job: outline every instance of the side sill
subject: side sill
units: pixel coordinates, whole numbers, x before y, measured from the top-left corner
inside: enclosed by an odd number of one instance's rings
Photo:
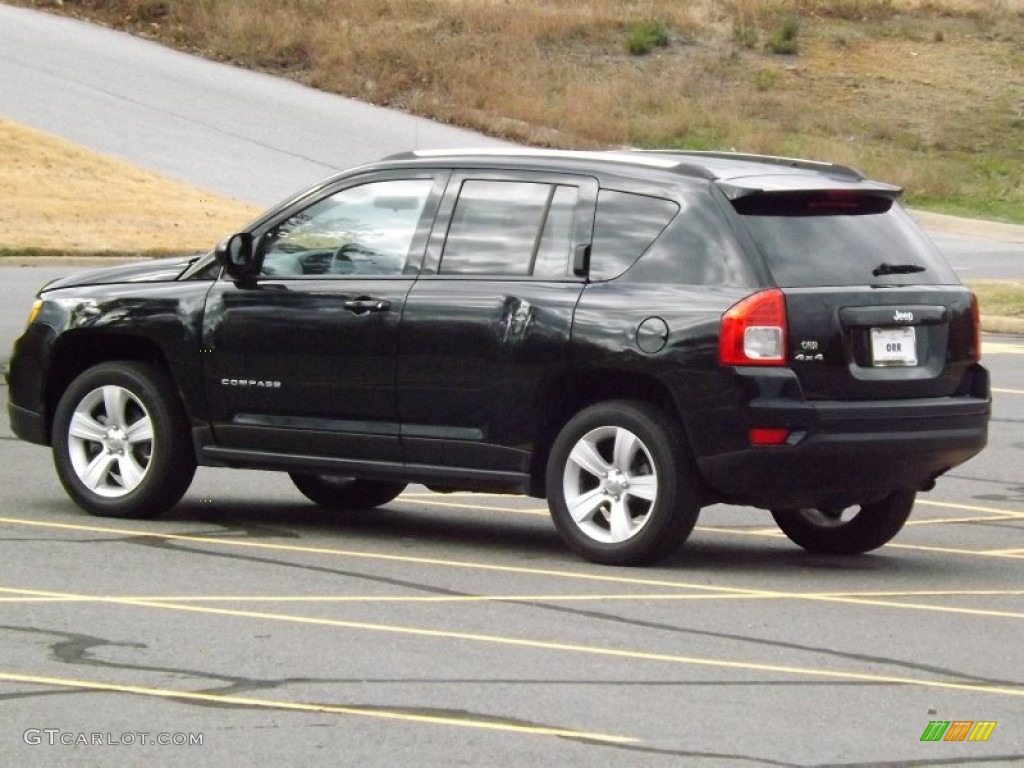
[[[337,474],[368,479],[391,480],[442,486],[454,490],[484,490],[529,495],[530,475],[523,472],[502,472],[465,468],[396,462],[371,461],[258,451],[210,446],[202,446],[199,452],[200,465],[296,472],[304,471]]]

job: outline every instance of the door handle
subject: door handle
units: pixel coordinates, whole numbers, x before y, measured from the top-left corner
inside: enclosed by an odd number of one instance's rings
[[[389,301],[367,297],[362,297],[352,300],[346,300],[343,304],[344,308],[355,314],[361,314],[371,312],[384,312],[390,310],[391,306]]]

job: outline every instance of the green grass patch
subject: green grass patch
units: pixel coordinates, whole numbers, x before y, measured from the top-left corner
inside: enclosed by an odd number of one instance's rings
[[[1024,318],[1024,280],[970,280],[965,283],[977,294],[981,314],[1007,317]]]
[[[645,55],[657,47],[667,47],[669,43],[669,33],[668,28],[663,22],[657,21],[638,23],[631,28],[627,37],[626,46],[629,53],[635,55]]]
[[[767,43],[768,49],[773,53],[779,55],[796,55],[799,51],[798,37],[800,29],[799,20],[795,17],[788,17],[782,23],[771,35]]]

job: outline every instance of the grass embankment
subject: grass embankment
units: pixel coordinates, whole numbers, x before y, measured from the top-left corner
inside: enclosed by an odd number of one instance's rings
[[[572,147],[624,145],[752,151],[845,162],[906,188],[911,206],[1024,223],[1024,0],[646,0],[641,1],[348,0],[14,0],[97,20],[206,56],[283,74],[314,86],[530,143]]]
[[[221,238],[239,228],[260,211],[254,207],[149,173],[117,160],[85,150],[60,138],[4,120],[0,122],[0,256],[155,256],[186,253],[209,249]]]
[[[1017,318],[1024,322],[1024,280],[973,280],[967,282],[970,288],[977,294],[981,311],[984,315]],[[1019,331],[1024,332],[1023,325]]]

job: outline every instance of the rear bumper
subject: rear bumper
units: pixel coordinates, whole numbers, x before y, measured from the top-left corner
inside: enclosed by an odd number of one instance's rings
[[[752,400],[747,411],[748,425],[790,429],[788,445],[764,447],[749,447],[698,457],[698,467],[714,498],[735,503],[771,508],[818,505],[896,489],[928,490],[938,476],[973,457],[986,446],[991,405],[985,386],[985,397],[972,396],[877,402],[831,402],[811,403],[786,399]]]

